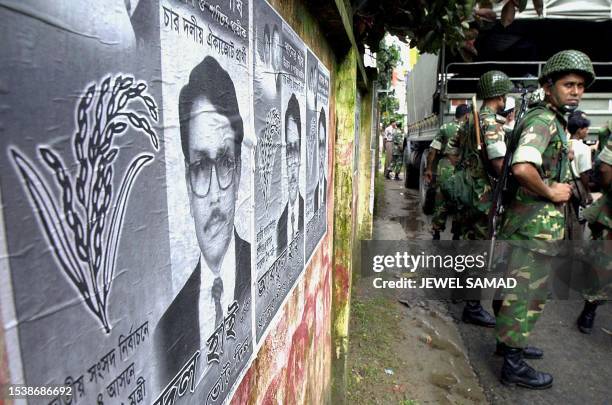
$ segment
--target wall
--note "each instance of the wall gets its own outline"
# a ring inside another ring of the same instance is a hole
[[[193,0],[117,1],[88,5],[69,0],[41,5],[35,1],[0,1],[0,34],[9,40],[0,55],[7,63],[0,72],[0,196],[3,208],[0,217],[0,383],[61,384],[74,390],[73,403],[251,403],[342,403],[345,383],[349,309],[354,247],[371,233],[369,152],[372,120],[372,95],[359,73],[360,57],[354,46],[347,51],[331,48],[326,23],[312,15],[303,2],[274,0],[269,10],[263,1],[217,1],[210,5]],[[300,129],[296,189],[306,208],[299,204],[300,229],[290,233],[281,207],[289,208],[293,193],[289,125],[293,120]],[[299,125],[289,114],[292,93],[297,95],[301,119]],[[326,169],[315,168],[320,152],[321,138],[326,152]],[[49,404],[69,403],[68,397],[56,395]],[[318,184],[325,184],[324,198],[317,195]],[[321,111],[328,116],[311,129]],[[361,102],[356,104],[358,81],[361,85]],[[339,13],[349,15],[341,1]],[[314,99],[309,98],[314,76]],[[311,257],[307,245],[316,246]]]

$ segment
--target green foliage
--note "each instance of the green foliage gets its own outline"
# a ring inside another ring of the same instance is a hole
[[[355,9],[355,27],[358,40],[369,45],[374,52],[386,32],[408,42],[422,53],[437,53],[445,42],[451,51],[460,53],[464,59],[469,60],[477,53],[473,44],[480,30],[491,28],[497,18],[501,18],[502,25],[506,26],[512,23],[516,14],[525,10],[528,0],[381,0],[374,2],[363,2]],[[536,11],[541,15],[543,7],[543,0],[531,0]],[[501,16],[497,16],[492,9],[494,3],[504,3]]]
[[[390,88],[393,71],[397,66],[400,61],[400,48],[394,45],[387,46],[383,38],[380,44],[376,55],[378,72],[377,84],[379,90],[385,90]],[[380,93],[378,98],[379,106],[379,111],[381,111],[381,120],[386,125],[390,119],[394,118],[399,121],[403,117],[395,112],[399,109],[399,100],[395,97],[393,93]]]

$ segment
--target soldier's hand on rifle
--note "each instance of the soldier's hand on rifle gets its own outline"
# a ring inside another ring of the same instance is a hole
[[[424,178],[427,183],[431,183],[432,182],[433,176],[431,169],[426,169],[426,171],[424,173]]]
[[[553,183],[549,188],[549,194],[548,198],[554,203],[563,203],[567,202],[571,198],[572,192],[571,185],[564,183]]]

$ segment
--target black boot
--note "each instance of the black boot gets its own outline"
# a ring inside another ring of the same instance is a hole
[[[496,323],[495,318],[483,308],[479,301],[467,301],[463,311],[462,318],[463,322],[467,323],[471,323],[479,326],[490,327],[495,327]]]
[[[537,371],[527,364],[523,359],[523,349],[517,348],[507,346],[505,350],[504,361],[501,372],[501,377],[500,379],[503,384],[510,385],[514,384],[523,387],[533,389],[544,389],[552,386],[553,378],[551,374]]]
[[[433,238],[432,236],[432,240],[440,240],[440,232],[439,230],[435,230],[432,232]]]
[[[542,350],[536,347],[527,346],[522,349],[523,351],[523,357],[526,359],[542,359],[544,354]],[[499,356],[505,356],[506,351],[509,347],[505,343],[497,341],[495,354]]]
[[[494,313],[495,317],[497,317],[501,309],[503,302],[503,300],[493,300],[492,302],[492,306]]]
[[[591,334],[598,304],[597,302],[592,302],[586,301],[582,312],[577,320],[577,324],[578,328],[582,333],[587,334]]]

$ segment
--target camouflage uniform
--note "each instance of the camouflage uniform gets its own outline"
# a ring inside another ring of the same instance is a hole
[[[596,152],[601,153],[604,148],[606,144],[606,142],[611,133],[612,127],[612,121],[609,121],[606,126],[602,127],[598,132],[598,148]]]
[[[458,120],[443,124],[431,143],[430,147],[437,150],[441,157],[437,163],[436,176],[436,191],[434,207],[434,212],[432,218],[432,228],[434,231],[444,231],[447,219],[452,210],[448,203],[448,199],[444,197],[441,191],[441,184],[447,181],[454,171],[456,163],[459,157],[458,141],[459,129],[463,126],[462,122]]]
[[[612,266],[612,260],[609,250],[605,249],[606,245],[602,241],[601,243],[593,244],[590,257],[590,261],[594,268],[594,271],[597,276],[599,288],[595,287],[590,290],[585,292],[584,296],[585,300],[592,302],[608,300],[612,292],[612,282],[611,278]],[[584,211],[584,215],[588,222],[591,229],[592,239],[603,241],[612,239],[612,191],[610,187],[602,190],[602,196],[593,204]],[[609,135],[606,145],[598,156],[599,164],[607,164],[612,166],[612,135]]]
[[[466,144],[464,151],[465,161],[473,181],[473,203],[465,213],[462,229],[462,239],[484,240],[489,238],[488,221],[488,215],[492,205],[492,189],[491,180],[482,160],[474,148]],[[490,160],[504,157],[506,152],[504,123],[505,119],[497,114],[487,106],[483,106],[480,110],[480,126],[486,149],[486,156]]]
[[[393,137],[392,155],[393,157],[390,165],[389,170],[394,172],[398,176],[402,168],[403,163],[402,146],[404,138],[402,131],[395,130]]]
[[[513,248],[509,263],[510,277],[516,278],[517,286],[505,295],[502,306],[497,318],[497,340],[511,347],[524,347],[527,339],[542,311],[547,298],[547,281],[551,268],[551,260],[548,256],[554,256],[559,253],[556,246],[550,242],[563,240],[565,225],[563,207],[535,196],[523,187],[519,186],[515,199],[507,209],[500,234],[501,238],[512,241],[528,241],[529,245],[524,245]],[[538,170],[541,177],[547,185],[557,182],[567,182],[569,178],[567,151],[566,123],[562,114],[551,104],[542,103],[527,113],[520,129],[520,138],[512,163],[532,163]]]

